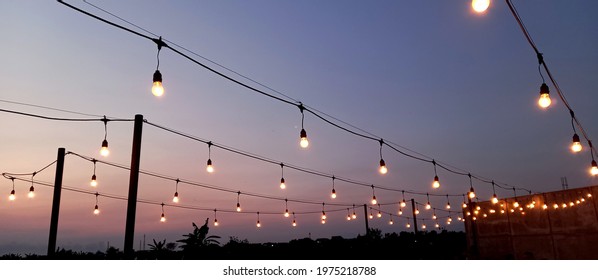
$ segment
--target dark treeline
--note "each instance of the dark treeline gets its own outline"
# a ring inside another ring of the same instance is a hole
[[[337,236],[329,238],[312,239],[308,238],[292,240],[287,243],[251,243],[232,236],[224,246],[219,243],[220,236],[207,236],[209,229],[206,222],[203,227],[198,227],[193,223],[194,230],[175,243],[164,240],[154,240],[148,244],[149,250],[135,251],[135,259],[144,260],[162,259],[167,260],[254,260],[315,260],[319,259],[342,260],[383,259],[390,260],[452,260],[467,259],[465,232],[433,231],[416,234],[410,232],[390,233],[383,234],[377,229],[370,230],[369,234],[348,239]],[[115,260],[124,259],[124,252],[113,247],[109,247],[106,252],[77,252],[59,248],[52,259],[65,260]],[[22,256],[18,254],[8,254],[0,257],[0,259],[48,259],[47,256],[30,254]]]

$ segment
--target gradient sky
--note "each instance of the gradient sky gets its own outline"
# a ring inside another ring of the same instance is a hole
[[[536,104],[541,81],[536,58],[504,2],[495,0],[484,15],[473,13],[469,1],[234,1],[89,1],[148,30],[324,112],[424,156],[486,178],[540,192],[561,190],[561,177],[567,177],[570,189],[598,183],[587,173],[591,159],[587,148],[574,156],[568,151],[572,133],[569,114],[552,87],[553,107],[543,111]],[[156,99],[150,92],[152,75],[156,67],[156,44],[88,17],[53,1],[1,1],[0,5],[1,61],[0,108],[57,117],[80,118],[84,116],[5,102],[19,102],[91,114],[130,119],[140,113],[149,121],[211,141],[279,161],[393,189],[440,194],[464,194],[469,188],[469,179],[438,169],[442,188],[432,190],[433,165],[408,158],[385,147],[382,151],[390,172],[384,176],[378,175],[379,145],[330,126],[308,113],[304,123],[310,139],[310,149],[302,150],[297,143],[302,120],[298,109],[242,88],[163,48],[160,54],[160,70],[164,77],[165,96]],[[514,1],[523,20],[573,109],[589,135],[598,138],[595,77],[598,72],[597,1],[533,1]],[[143,133],[141,169],[230,189],[293,199],[330,203],[331,180],[286,169],[287,190],[279,190],[280,167],[212,148],[216,173],[206,174],[207,146],[145,125]],[[58,148],[101,159],[98,151],[104,135],[103,123],[56,122],[1,113],[3,127],[0,172],[29,173],[55,160]],[[224,244],[231,235],[252,242],[285,241],[310,236],[317,238],[338,235],[349,238],[365,233],[362,208],[357,209],[358,220],[347,222],[344,207],[326,207],[343,211],[328,212],[328,224],[320,225],[319,213],[298,215],[296,229],[281,214],[260,216],[263,227],[256,229],[256,212],[284,212],[284,202],[240,196],[244,213],[218,213],[219,227],[210,226],[210,234],[221,236]],[[100,216],[93,216],[94,195],[63,191],[57,246],[84,251],[104,250],[108,245],[123,248],[127,201],[99,197]],[[53,189],[37,185],[35,199],[25,198],[30,183],[16,181],[17,200],[8,202],[11,181],[3,179],[0,185],[0,252],[46,253]],[[139,204],[136,221],[135,250],[142,239],[175,241],[192,230],[191,222],[202,223],[207,218],[214,219],[214,212],[164,207],[168,222],[160,223],[160,205]],[[73,156],[66,156],[64,186],[126,197],[128,189],[128,171],[97,164],[98,188],[88,187],[94,165]],[[236,195],[179,184],[181,205],[234,210]],[[109,122],[107,134],[112,154],[105,160],[126,165],[130,164],[133,123]],[[141,175],[138,198],[170,204],[175,187],[174,182]],[[362,205],[371,199],[371,188],[336,182],[337,203]],[[370,220],[370,226],[389,232],[405,230],[405,219],[395,217],[391,227],[387,217]],[[401,200],[400,193],[377,190],[376,195],[382,204]],[[491,185],[474,180],[474,187],[482,200],[492,196]],[[290,212],[321,211],[322,206],[289,203]],[[70,1],[73,5],[118,22],[82,1]],[[54,166],[34,178],[53,183]],[[239,76],[195,56],[200,61],[243,81]],[[442,208],[446,197],[431,197],[432,205]],[[397,205],[383,206],[385,212],[397,213]],[[450,230],[464,230],[457,222],[445,227]],[[513,196],[512,191],[497,190],[498,196]],[[461,199],[451,197],[451,203],[457,211]],[[408,195],[423,204],[426,196]],[[423,218],[429,219],[432,214],[421,209]]]

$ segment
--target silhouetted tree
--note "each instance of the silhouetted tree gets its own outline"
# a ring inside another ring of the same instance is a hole
[[[206,247],[213,245],[220,245],[220,241],[216,240],[222,237],[213,235],[208,236],[209,229],[208,224],[209,218],[207,218],[205,222],[201,227],[197,227],[197,226],[193,221],[192,225],[194,228],[193,232],[183,235],[186,239],[177,240],[177,242],[182,243],[181,247],[185,256],[197,257],[200,249]]]

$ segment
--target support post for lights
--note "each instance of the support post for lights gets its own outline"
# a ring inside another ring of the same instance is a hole
[[[417,222],[416,212],[415,201],[412,197],[411,201],[412,211],[412,215],[414,223],[414,231],[417,239],[417,236],[419,232]]]
[[[468,196],[467,195],[468,203],[468,209],[471,214],[470,213],[470,218],[469,220],[472,232],[472,240],[470,250],[470,254],[473,260],[474,259],[478,259],[479,257],[478,240],[478,236],[477,227],[475,224],[473,219],[474,215],[473,211],[474,207],[473,203],[470,197]],[[464,217],[468,217],[465,214]]]
[[[370,230],[368,221],[368,217],[367,206],[366,204],[363,205],[364,211],[364,216],[366,231],[366,236],[370,237]]]
[[[58,150],[57,157],[55,179],[53,197],[53,202],[52,207],[50,228],[47,254],[48,258],[54,257],[56,250],[56,246],[58,223],[60,204],[61,194],[63,175],[64,166],[65,148],[59,148]]]
[[[133,258],[134,235],[135,227],[136,207],[138,188],[139,170],[140,164],[141,144],[142,136],[143,116],[139,114],[135,115],[133,137],[131,161],[129,187],[126,222],[124,248],[125,258],[129,259]]]

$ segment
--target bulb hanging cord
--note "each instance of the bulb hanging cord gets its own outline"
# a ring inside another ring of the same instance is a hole
[[[107,138],[107,124],[109,120],[107,119],[105,115],[104,115],[102,119],[102,121],[104,124],[105,131],[105,135],[104,140],[108,139]]]

